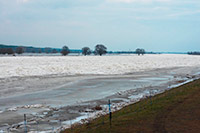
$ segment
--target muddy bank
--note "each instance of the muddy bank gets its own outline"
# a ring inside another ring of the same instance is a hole
[[[135,73],[130,73],[123,75],[75,75],[77,76],[61,75],[37,76],[18,78],[20,77],[14,77],[0,80],[0,131],[22,132],[24,130],[23,115],[27,113],[27,127],[29,131],[41,131],[50,132],[58,130],[61,127],[70,127],[71,124],[86,118],[98,116],[107,113],[107,102],[110,98],[112,102],[112,110],[116,110],[128,104],[135,102],[144,97],[157,94],[169,89],[175,85],[199,77],[198,72],[200,72],[200,68],[196,67],[180,67],[182,68],[159,69],[151,71],[146,71]]]

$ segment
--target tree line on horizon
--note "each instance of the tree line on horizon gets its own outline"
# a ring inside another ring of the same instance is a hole
[[[129,52],[123,51],[114,52],[110,51],[107,51],[107,47],[102,44],[97,44],[94,50],[92,50],[88,47],[84,47],[80,50],[70,50],[68,46],[63,46],[62,49],[55,49],[47,47],[43,48],[26,47],[20,46],[14,46],[0,45],[0,54],[6,54],[11,55],[27,53],[60,53],[64,56],[68,55],[70,53],[82,53],[82,55],[91,55],[89,54],[99,55],[101,56],[107,53],[112,54],[112,53],[119,54],[127,53],[128,54],[136,54],[141,55],[145,54],[145,50],[143,49],[136,49],[136,51],[127,51]]]
[[[2,45],[0,43],[0,54],[13,54],[17,53],[15,54],[30,53],[57,53],[61,51],[60,49],[50,48],[51,47],[39,48],[34,47],[22,46],[18,46]]]
[[[82,54],[86,56],[87,55],[89,55],[93,53],[93,54],[102,56],[102,55],[107,53],[107,47],[102,44],[98,44],[95,46],[95,50],[93,51],[88,47],[83,47],[82,50]],[[70,52],[69,48],[67,46],[63,46],[62,51],[61,49],[61,54],[65,56],[69,54]]]
[[[200,52],[195,51],[193,52],[188,52],[188,55],[200,55]]]

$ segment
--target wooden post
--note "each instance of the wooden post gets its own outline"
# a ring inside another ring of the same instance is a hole
[[[109,116],[110,128],[111,126],[112,114],[111,109],[111,105],[110,98],[108,102],[109,110]]]
[[[26,114],[24,114],[24,132],[27,133],[27,127],[26,126],[27,122],[26,118]]]
[[[37,128],[37,133],[39,132],[39,128],[38,125],[39,127],[39,122],[37,121],[36,120]]]

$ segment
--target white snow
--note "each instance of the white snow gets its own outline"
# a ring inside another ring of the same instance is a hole
[[[7,110],[9,111],[17,111],[17,107],[12,107]]]
[[[46,107],[44,105],[40,104],[36,104],[34,105],[27,105],[21,107],[23,108],[27,108],[25,109],[30,108],[39,108]]]
[[[145,56],[129,55],[103,56],[65,56],[29,56],[7,57],[0,57],[0,78],[10,77],[15,76],[28,76],[56,74],[68,74],[72,75],[81,74],[121,74],[141,71],[154,69],[158,68],[162,68],[195,66],[200,66],[200,56],[182,55],[172,55],[162,54],[160,55],[143,55]]]

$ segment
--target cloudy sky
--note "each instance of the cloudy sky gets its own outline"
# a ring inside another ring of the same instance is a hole
[[[80,49],[85,46],[89,46],[92,50],[95,45],[101,43],[107,46],[108,50],[134,50],[139,47],[146,49],[148,51],[189,51],[200,50],[200,0],[0,0],[0,44],[18,44],[27,46],[46,47],[54,47],[59,48],[65,45],[72,49]]]

